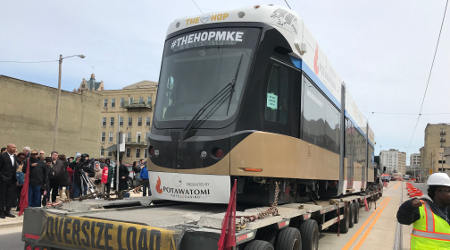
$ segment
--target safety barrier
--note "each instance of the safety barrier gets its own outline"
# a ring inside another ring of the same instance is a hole
[[[406,183],[406,188],[408,192],[408,196],[411,198],[414,197],[418,197],[423,195],[423,192],[419,189],[415,187],[409,182]]]

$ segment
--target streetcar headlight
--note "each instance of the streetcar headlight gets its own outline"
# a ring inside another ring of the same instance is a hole
[[[212,153],[215,157],[220,159],[221,158],[224,156],[224,151],[220,148],[214,148],[212,152]]]

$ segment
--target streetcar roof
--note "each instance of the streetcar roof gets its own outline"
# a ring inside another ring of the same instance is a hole
[[[252,23],[264,23],[277,29],[286,39],[296,57],[301,58],[302,62],[309,68],[310,73],[314,74],[321,82],[332,96],[330,98],[336,100],[340,106],[341,92],[341,86],[345,85],[343,81],[332,67],[329,61],[310,32],[305,26],[303,20],[293,11],[282,6],[270,5],[256,5],[256,6],[237,9],[234,10],[205,13],[198,16],[180,18],[173,21],[169,26],[167,33],[169,35],[175,32],[188,28],[206,24],[219,23],[235,23],[239,22]],[[347,114],[359,128],[364,135],[368,134],[368,138],[372,143],[374,142],[373,133],[369,127],[369,133],[367,133],[367,120],[359,110],[356,104],[346,90],[346,108]]]

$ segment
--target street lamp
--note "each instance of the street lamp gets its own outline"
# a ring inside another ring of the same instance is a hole
[[[58,81],[58,90],[56,104],[56,108],[54,125],[54,129],[53,140],[52,149],[55,150],[56,150],[56,144],[58,133],[59,111],[60,102],[61,90],[61,72],[63,59],[65,59],[73,57],[78,57],[82,59],[86,58],[84,57],[86,56],[82,54],[78,55],[73,55],[64,57],[60,54],[59,58],[59,62]]]

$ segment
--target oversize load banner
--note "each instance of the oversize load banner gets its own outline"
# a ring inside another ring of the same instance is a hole
[[[213,203],[228,204],[230,193],[230,176],[208,175],[184,174],[159,172],[149,171],[149,180],[152,193],[152,197],[159,199],[192,202]]]
[[[163,250],[175,250],[176,246],[174,238],[176,234],[174,231],[143,225],[88,218],[56,215],[47,213],[47,217],[44,226],[39,242],[46,245],[58,246],[62,246],[74,249],[91,249],[126,250],[130,249]]]

